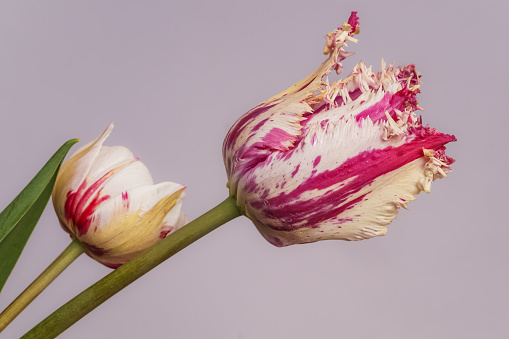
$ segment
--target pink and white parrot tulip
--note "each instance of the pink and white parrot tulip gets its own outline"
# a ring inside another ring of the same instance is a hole
[[[187,223],[187,218],[181,210],[184,186],[169,181],[154,185],[153,180],[146,166],[126,148],[121,146],[109,147],[102,145],[114,126],[110,125],[99,138],[85,145],[72,155],[62,166],[58,174],[52,194],[53,204],[60,223],[64,230],[84,244],[87,254],[108,267],[116,268],[129,261],[142,251],[181,227]]]
[[[353,11],[349,21],[327,35],[324,53],[330,55],[315,72],[281,93],[263,102],[242,116],[230,129],[223,143],[223,156],[227,172],[230,195],[236,196],[237,204],[243,213],[252,220],[264,237],[272,244],[280,246],[330,239],[361,240],[385,234],[389,223],[395,218],[399,207],[405,207],[421,191],[429,192],[432,180],[446,176],[453,159],[444,154],[445,144],[456,140],[454,136],[445,134],[422,124],[422,119],[414,113],[421,108],[417,104],[420,82],[414,65],[403,67],[386,66],[382,60],[382,70],[375,74],[360,61],[347,77],[331,84],[325,76],[333,70],[339,74],[342,69],[341,61],[352,54],[343,49],[347,41],[357,42],[352,36],[360,31],[357,14]]]

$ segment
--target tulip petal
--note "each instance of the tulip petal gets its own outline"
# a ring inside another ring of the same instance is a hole
[[[439,154],[445,144],[456,139],[431,129],[422,128],[414,130],[411,135],[395,137],[388,140],[382,138],[389,122],[381,121],[374,123],[368,118],[359,123],[352,117],[328,124],[323,129],[314,125],[304,140],[291,152],[273,153],[267,160],[241,179],[239,186],[238,204],[245,207],[245,214],[252,219],[267,239],[278,246],[329,239],[358,240],[385,234],[385,227],[397,214],[397,208],[414,199],[414,195],[425,189],[426,184],[439,176],[433,176],[429,179],[431,152]],[[443,159],[437,167],[448,169],[447,159]],[[423,148],[428,152],[426,157]]]
[[[103,143],[110,134],[113,128],[113,124],[110,124],[102,134],[93,141],[85,145],[79,149],[61,166],[53,189],[52,196],[53,204],[57,215],[61,221],[65,220],[65,205],[68,192],[73,188],[79,187],[86,177],[95,159],[99,153]]]
[[[182,192],[180,196],[175,205],[170,212],[169,211],[163,221],[163,224],[166,228],[165,234],[160,234],[161,239],[165,237],[169,234],[167,227],[171,227],[171,232],[175,231],[183,226],[189,222],[188,217],[183,213],[182,208],[183,199],[185,196],[185,192]]]
[[[392,118],[400,126],[417,121],[414,111],[420,109],[417,103],[417,96],[419,92],[419,74],[415,72],[415,66],[411,65],[394,69],[392,65],[386,69],[383,60],[381,71],[375,74],[361,62],[355,66],[353,71],[345,79],[334,83],[330,86],[327,84],[323,93],[309,100],[312,104],[313,112],[304,123],[303,134],[306,134],[306,129],[311,125],[338,121],[349,115],[354,115],[358,121],[368,117],[374,122],[381,120],[387,121]]]
[[[159,240],[163,231],[165,236],[183,226],[184,219],[180,218],[184,186],[168,182],[164,182],[156,185],[142,186],[131,189],[108,200],[98,208],[94,215],[90,231],[79,237],[80,241],[90,246],[87,254],[110,267],[117,267],[131,259],[139,253]],[[173,214],[168,217],[169,212]]]
[[[152,177],[148,169],[140,160],[132,158],[134,159],[125,159],[124,161],[112,162],[112,165],[103,167],[102,165],[98,166],[97,169],[96,175],[92,175],[95,165],[95,162],[90,172],[88,179],[91,183],[110,172],[114,173],[114,175],[110,175],[107,180],[103,184],[103,195],[115,196],[120,194],[125,191],[141,186],[153,185],[153,181]],[[113,157],[117,150],[122,149],[124,147],[115,148],[103,147],[104,151],[102,149],[100,154],[105,152],[107,160],[109,154],[111,157]]]
[[[223,143],[223,155],[227,172],[229,179],[228,184],[231,195],[236,195],[237,182],[241,176],[257,164],[264,161],[273,150],[291,150],[302,135],[302,121],[306,120],[306,115],[311,114],[312,108],[304,100],[313,97],[317,91],[321,91],[321,86],[325,84],[321,79],[334,69],[339,73],[342,67],[340,62],[351,54],[344,51],[343,47],[347,40],[357,42],[351,35],[358,34],[358,22],[354,11],[350,21],[327,35],[325,54],[329,54],[329,58],[315,71],[305,78],[291,87],[260,104],[245,114],[232,126]]]
[[[92,181],[103,176],[106,173],[115,168],[122,167],[127,164],[131,163],[137,160],[134,156],[130,150],[125,147],[119,146],[102,146],[95,159],[87,174],[88,181]]]
[[[87,233],[91,223],[94,218],[94,214],[100,206],[106,202],[111,196],[118,195],[125,189],[139,186],[145,183],[152,183],[151,177],[144,165],[135,161],[115,167],[119,163],[112,163],[115,165],[106,167],[107,172],[101,173],[101,177],[87,178],[77,187],[72,188],[68,191],[64,207],[64,220],[60,219],[61,223],[67,225],[63,227],[80,236]]]

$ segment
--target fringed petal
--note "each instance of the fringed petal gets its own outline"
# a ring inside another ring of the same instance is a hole
[[[272,151],[290,151],[298,141],[302,133],[303,122],[309,114],[313,111],[306,100],[312,102],[316,92],[321,91],[322,85],[328,85],[321,79],[334,69],[339,73],[342,67],[340,62],[352,53],[345,52],[346,41],[357,41],[351,36],[358,33],[358,22],[354,13],[350,21],[327,35],[324,54],[329,54],[328,58],[318,69],[302,80],[286,90],[263,102],[242,116],[230,129],[223,143],[223,155],[227,172],[229,179],[228,184],[231,195],[236,195],[237,183],[240,178],[257,164],[263,162]]]
[[[323,128],[312,128],[304,140],[291,152],[274,153],[266,162],[241,179],[239,186],[238,205],[244,206],[246,215],[257,222],[260,230],[269,240],[277,236],[279,246],[328,239],[358,240],[385,233],[385,227],[397,214],[397,208],[403,206],[422,190],[428,190],[430,182],[440,176],[448,166],[444,161],[434,158],[431,153],[444,149],[443,145],[456,138],[433,131],[424,135],[420,132],[384,140],[384,132],[389,123],[382,121],[374,123],[368,118],[359,124],[353,115],[334,124],[329,123]]]
[[[346,24],[327,35],[324,53],[330,56],[314,73],[283,92],[271,98],[244,115],[230,130],[223,145],[223,152],[231,195],[236,196],[238,206],[254,223],[267,240],[278,246],[328,239],[359,240],[385,234],[387,225],[395,218],[399,207],[404,207],[422,190],[429,192],[432,181],[445,176],[454,160],[444,155],[445,144],[456,140],[454,136],[443,134],[427,126],[422,127],[422,119],[416,117],[415,111],[420,110],[416,96],[420,91],[420,76],[413,65],[402,67],[387,66],[383,60],[381,72],[375,73],[361,61],[347,77],[329,84],[328,78],[323,78],[333,70],[342,71],[341,61],[351,54],[343,49],[346,41],[356,41],[351,35],[358,33],[359,24],[355,11]]]

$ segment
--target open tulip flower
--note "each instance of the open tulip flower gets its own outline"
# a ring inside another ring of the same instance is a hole
[[[358,41],[351,36],[359,32],[357,13],[353,11],[349,21],[327,35],[324,53],[330,56],[315,72],[281,93],[263,102],[245,114],[232,126],[223,143],[223,153],[231,196],[237,197],[237,204],[244,214],[251,219],[265,238],[277,247],[328,239],[360,240],[386,234],[386,226],[395,218],[399,207],[405,207],[421,191],[429,192],[432,180],[446,176],[453,159],[444,155],[445,144],[456,140],[454,136],[443,134],[423,124],[421,118],[416,116],[415,111],[420,109],[416,97],[419,92],[420,76],[413,65],[402,67],[385,66],[382,60],[382,71],[375,74],[360,61],[346,78],[330,84],[325,76],[333,70],[339,74],[342,69],[341,61],[352,54],[343,49],[346,41]]]
[[[185,186],[174,183],[166,182],[155,185],[146,166],[140,161],[124,146],[108,147],[102,145],[114,126],[110,125],[99,138],[81,148],[67,161],[63,164],[56,180],[52,196],[55,210],[62,227],[85,246],[88,255],[109,267],[116,268],[130,260],[142,251],[181,227],[188,221],[181,209]]]

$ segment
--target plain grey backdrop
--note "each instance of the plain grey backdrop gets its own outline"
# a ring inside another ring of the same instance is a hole
[[[503,1],[332,1],[220,0],[204,1],[0,1],[0,208],[4,208],[22,189],[56,149],[69,138],[81,138],[81,145],[98,136],[112,120],[116,127],[106,144],[128,146],[150,169],[156,182],[173,181],[188,185],[184,209],[194,219],[228,196],[221,152],[223,137],[239,115],[309,74],[323,61],[324,35],[347,20],[352,10],[358,10],[361,28],[360,41],[346,49],[357,54],[345,61],[345,76],[360,59],[379,70],[381,58],[398,65],[415,63],[424,83],[420,97],[424,122],[444,132],[455,134],[459,141],[448,146],[448,154],[457,159],[449,178],[435,182],[429,195],[423,193],[390,225],[387,236],[360,242],[329,241],[279,249],[266,242],[247,218],[237,218],[176,255],[96,309],[60,336],[64,338],[207,338],[237,339],[280,338],[388,338],[508,338],[509,302],[507,194],[507,155],[509,118],[507,109],[508,7]],[[74,263],[17,318],[0,337],[17,338],[78,293],[111,271],[83,255]],[[0,296],[0,310],[8,305],[70,242],[69,236],[61,230],[50,203]]]

